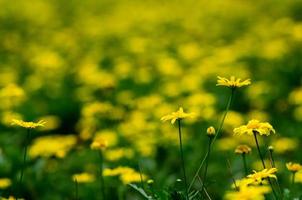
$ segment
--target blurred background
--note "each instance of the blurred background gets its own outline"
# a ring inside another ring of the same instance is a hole
[[[198,117],[185,121],[183,129],[187,172],[190,181],[206,150],[207,140],[205,129],[211,125],[217,127],[230,93],[229,89],[215,86],[217,76],[251,78],[252,85],[238,90],[220,138],[215,145],[208,176],[211,181],[208,191],[214,199],[221,199],[232,183],[226,168],[226,157],[230,160],[235,178],[239,178],[243,175],[240,157],[234,154],[234,148],[241,143],[253,145],[253,138],[237,138],[232,136],[232,130],[253,118],[270,122],[276,130],[277,134],[262,141],[262,144],[274,145],[282,186],[289,182],[289,173],[285,169],[285,161],[300,161],[302,108],[302,0],[275,0],[259,1],[229,0],[225,1],[215,0],[209,1],[147,0],[143,1],[133,0],[70,1],[48,0],[0,0],[0,192],[5,198],[14,193],[22,163],[22,154],[27,130],[11,126],[11,119],[22,119],[26,121],[46,120],[46,127],[33,130],[21,194],[27,199],[53,200],[74,199],[74,188],[73,175],[85,172],[96,177],[79,183],[79,195],[81,199],[98,199],[100,194],[97,172],[99,168],[98,154],[89,147],[95,137],[106,138],[109,147],[104,151],[104,168],[128,167],[138,172],[140,163],[143,174],[154,181],[154,189],[159,190],[173,188],[177,178],[182,178],[179,157],[177,127],[160,121],[161,117],[183,106],[186,112],[195,112]],[[134,174],[127,180],[120,176],[105,176],[106,190],[111,199],[143,199],[126,183],[139,181]],[[255,150],[248,159],[249,168],[258,169],[260,163],[256,162],[257,154]]]

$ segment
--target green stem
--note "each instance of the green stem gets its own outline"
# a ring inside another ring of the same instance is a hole
[[[239,189],[234,178],[232,171],[230,162],[228,158],[226,159],[227,161],[227,165],[229,173],[231,177],[233,183],[235,187],[236,191],[239,191]]]
[[[206,161],[205,165],[205,169],[203,177],[203,182],[202,186],[201,191],[203,191],[203,189],[206,183],[206,179],[208,168],[210,153],[211,149],[212,137],[209,137],[209,140],[207,157],[205,163]]]
[[[264,160],[262,155],[260,149],[257,137],[257,132],[255,131],[253,131],[253,133],[255,140],[258,152],[260,158],[264,169],[266,169]],[[277,195],[275,191],[271,181],[270,178],[267,178],[267,181],[268,179],[270,185],[273,192],[273,194],[276,200],[277,198],[278,200]]]
[[[138,164],[139,172],[140,175],[141,187],[145,190],[143,178],[141,164],[140,165],[140,160],[138,160]]]
[[[295,176],[296,172],[293,172],[292,175],[292,185],[294,185],[295,181]]]
[[[269,154],[271,163],[271,167],[275,168],[276,164],[275,166],[275,163],[273,155],[273,150],[269,149]],[[283,195],[282,188],[281,187],[278,179],[274,180],[276,181],[278,188],[281,198],[282,199],[283,199]]]
[[[79,199],[78,196],[78,182],[76,178],[75,181],[75,196],[76,198],[74,199],[78,200]]]
[[[260,149],[257,137],[257,132],[255,131],[253,131],[253,133],[256,144],[258,152],[260,158],[264,169],[266,168],[264,160],[262,155]]]
[[[231,90],[231,94],[228,100],[224,115],[223,116],[221,122],[213,140],[211,145],[212,147],[214,143],[220,132],[222,128],[226,117],[231,105],[235,91],[235,88],[232,88]],[[200,171],[201,170],[208,155],[208,151],[205,156],[203,158],[193,178],[189,186],[188,190],[189,192],[192,187],[197,178]]]
[[[245,175],[247,176],[248,174],[247,164],[246,159],[246,155],[244,152],[242,155],[243,164],[244,164]]]
[[[184,156],[183,151],[182,140],[181,125],[181,121],[180,119],[176,120],[178,121],[178,125],[179,139],[180,152],[182,165],[184,179],[185,187],[185,191],[186,199],[189,200],[188,192],[187,179],[185,169]]]
[[[103,157],[102,150],[99,151],[100,163],[100,176],[101,186],[102,200],[105,200],[106,199],[105,192],[105,184],[103,174]]]
[[[23,157],[23,164],[22,162],[21,172],[19,180],[19,192],[21,192],[21,186],[23,179],[25,167],[26,164],[27,152],[28,147],[30,138],[31,138],[31,134],[30,129],[27,129],[27,134],[25,142],[24,152]]]

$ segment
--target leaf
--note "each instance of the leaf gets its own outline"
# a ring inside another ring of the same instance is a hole
[[[129,186],[130,186],[138,192],[147,199],[150,200],[152,200],[153,199],[151,195],[150,197],[143,189],[138,187],[137,185],[133,184],[129,184]]]

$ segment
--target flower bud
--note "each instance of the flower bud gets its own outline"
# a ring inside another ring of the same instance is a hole
[[[211,137],[215,135],[216,132],[214,127],[212,126],[211,126],[207,128],[207,135]]]
[[[274,147],[270,145],[268,148],[269,151],[273,151],[274,149]]]

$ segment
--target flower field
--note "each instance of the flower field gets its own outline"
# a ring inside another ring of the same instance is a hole
[[[289,200],[302,198],[302,158],[301,153],[302,125],[302,0],[269,0],[265,1],[221,0],[206,1],[148,0],[143,1],[109,0],[66,1],[52,0],[20,0],[16,1],[0,0],[0,199],[51,200],[213,200]]]

